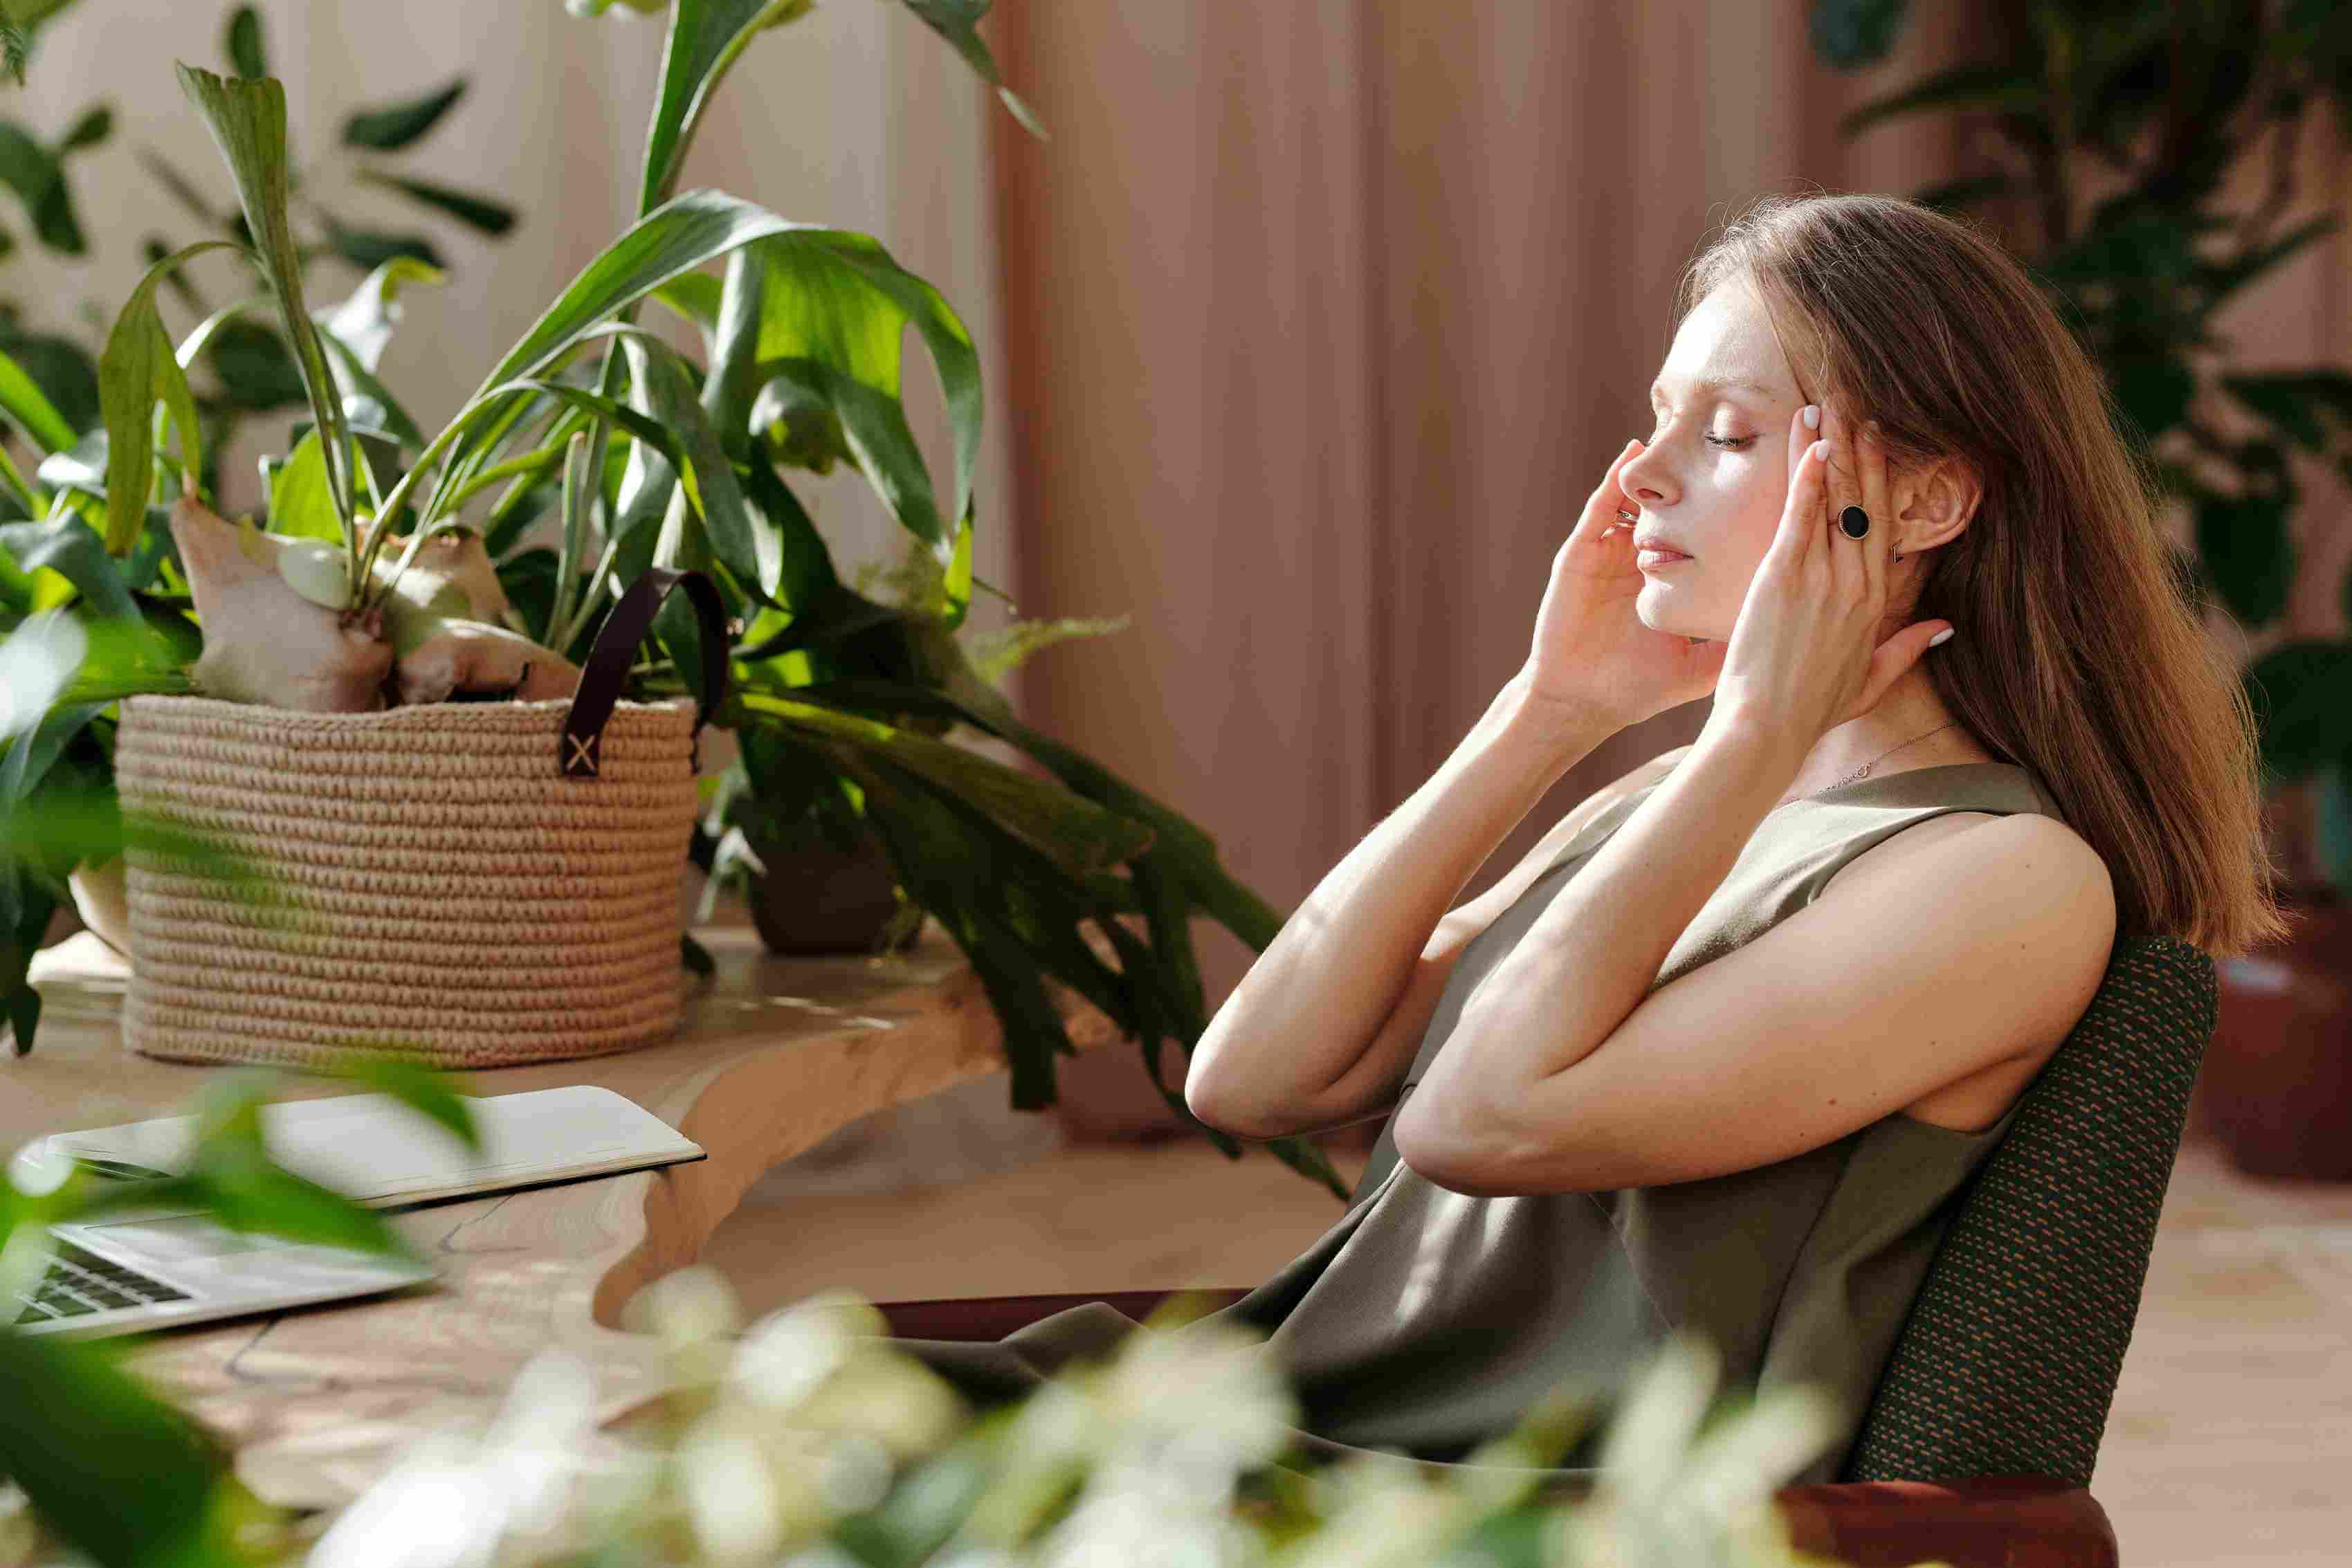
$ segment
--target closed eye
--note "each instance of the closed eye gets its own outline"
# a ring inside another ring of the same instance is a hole
[[[1742,437],[1720,437],[1708,434],[1705,438],[1711,444],[1731,449],[1742,449],[1753,443],[1757,439],[1753,436]]]

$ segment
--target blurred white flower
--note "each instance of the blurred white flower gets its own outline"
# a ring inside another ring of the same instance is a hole
[[[1719,1378],[1721,1352],[1703,1338],[1685,1332],[1672,1334],[1633,1380],[1604,1439],[1600,1457],[1601,1484],[1636,1506],[1654,1500],[1671,1481],[1705,1415]]]
[[[339,1514],[310,1552],[308,1568],[478,1568],[491,1562],[506,1521],[489,1468],[474,1464],[474,1445],[458,1434],[434,1434],[415,1446],[401,1462]]]
[[[1321,1528],[1297,1542],[1282,1561],[1286,1568],[1423,1568],[1465,1526],[1470,1507],[1464,1499],[1397,1466],[1371,1457],[1349,1456],[1327,1468],[1318,1475],[1326,1506]]]
[[[1265,1352],[1265,1335],[1244,1325],[1201,1321],[1175,1331],[1143,1327],[1123,1341],[1102,1382],[1103,1417],[1126,1442],[1167,1453],[1184,1449],[1212,1454],[1240,1468],[1266,1463],[1290,1444],[1300,1409],[1276,1358]]]
[[[499,1410],[478,1438],[456,1432],[432,1434],[418,1443],[393,1470],[343,1510],[317,1542],[309,1558],[310,1568],[488,1568],[510,1537],[530,1541],[554,1533],[569,1513],[575,1482],[584,1468],[612,1466],[614,1458],[595,1429],[593,1371],[570,1353],[549,1350],[520,1369]]]
[[[74,1171],[74,1157],[46,1135],[27,1142],[11,1157],[7,1170],[9,1183],[18,1194],[32,1197],[47,1196],[59,1189]]]
[[[677,1457],[677,1472],[696,1535],[707,1555],[722,1562],[742,1561],[773,1552],[782,1536],[782,1521],[766,1457],[745,1433],[715,1427],[700,1422],[681,1439]]]
[[[1072,1510],[1038,1542],[1032,1554],[1039,1568],[1237,1568],[1263,1562],[1265,1553],[1255,1536],[1229,1515],[1230,1488],[1202,1491],[1186,1484],[1180,1473],[1146,1464],[1128,1462],[1107,1465],[1096,1472]]]
[[[730,1387],[762,1405],[787,1410],[804,1400],[845,1361],[856,1336],[887,1332],[887,1320],[859,1298],[845,1292],[825,1292],[798,1300],[758,1321],[748,1330],[734,1352],[727,1380]]]
[[[895,1457],[880,1440],[864,1433],[851,1433],[832,1446],[821,1458],[817,1485],[818,1494],[825,1508],[834,1514],[859,1513],[876,1507],[887,1495],[896,1468]]]
[[[735,1294],[723,1275],[707,1266],[694,1265],[673,1271],[651,1282],[630,1305],[629,1315],[676,1350],[731,1335],[741,1323]]]

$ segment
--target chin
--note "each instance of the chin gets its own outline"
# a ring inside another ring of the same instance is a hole
[[[1679,615],[1655,613],[1646,605],[1649,596],[1646,591],[1636,599],[1636,618],[1650,630],[1676,636],[1713,637],[1717,635],[1714,631],[1689,624],[1692,617]]]

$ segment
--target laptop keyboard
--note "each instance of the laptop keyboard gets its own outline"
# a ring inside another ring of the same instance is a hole
[[[19,1312],[14,1321],[16,1325],[187,1299],[186,1293],[53,1237],[53,1256],[44,1278],[34,1290],[13,1292]]]

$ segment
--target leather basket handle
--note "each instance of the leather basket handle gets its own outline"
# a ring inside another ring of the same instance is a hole
[[[714,584],[700,573],[652,566],[643,573],[620,598],[606,617],[591,649],[559,742],[559,773],[567,779],[593,779],[599,773],[601,733],[615,705],[637,648],[649,631],[655,615],[673,589],[684,587],[698,616],[704,680],[696,719],[697,734],[725,693],[729,666],[725,609]]]

